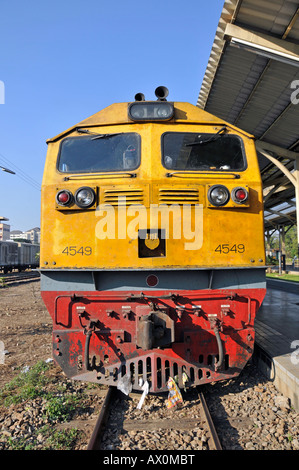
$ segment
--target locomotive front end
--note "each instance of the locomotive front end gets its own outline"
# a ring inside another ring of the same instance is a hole
[[[165,392],[168,377],[177,377],[180,386],[196,385],[237,376],[252,355],[254,343],[254,318],[265,294],[265,263],[263,221],[262,188],[254,142],[251,136],[190,104],[166,101],[168,91],[161,86],[157,90],[157,101],[146,101],[140,93],[133,102],[112,105],[48,141],[48,149],[42,189],[41,280],[42,297],[53,320],[53,356],[68,376],[76,379],[112,385],[128,383],[135,389],[140,389],[146,380],[152,393]]]

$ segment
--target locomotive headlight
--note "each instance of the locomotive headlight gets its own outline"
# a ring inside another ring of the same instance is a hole
[[[73,199],[73,196],[71,192],[67,190],[60,190],[56,195],[56,203],[62,206],[68,206],[72,203]]]
[[[208,194],[208,199],[211,204],[215,206],[222,206],[226,204],[229,200],[230,196],[230,194],[228,190],[225,186],[221,185],[214,185],[209,189]]]
[[[174,113],[174,107],[173,103],[165,102],[145,102],[144,101],[140,102],[130,103],[128,110],[128,114],[131,120],[136,121],[146,121],[165,120],[169,120],[173,117]]]
[[[231,194],[232,196],[232,200],[237,203],[241,204],[246,202],[248,199],[248,192],[245,188],[241,187],[238,187],[233,189]]]
[[[81,208],[87,208],[94,204],[95,200],[95,193],[93,189],[88,187],[82,187],[77,190],[75,194],[75,203]]]
[[[171,106],[163,104],[161,107],[161,103],[157,109],[157,116],[163,119],[168,119],[172,112]]]

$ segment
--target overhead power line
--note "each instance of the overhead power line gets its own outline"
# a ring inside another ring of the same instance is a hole
[[[16,176],[23,180],[23,181],[31,186],[35,189],[39,191],[41,190],[41,185],[35,180],[12,162],[2,154],[0,152],[0,163],[2,160],[4,164],[9,166],[11,169],[15,170],[15,172]]]

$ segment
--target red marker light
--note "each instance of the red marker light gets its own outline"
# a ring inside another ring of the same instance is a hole
[[[68,193],[63,192],[59,194],[58,197],[59,202],[61,202],[63,204],[67,203],[69,201],[69,197]]]
[[[56,196],[56,200],[57,204],[61,205],[66,206],[70,204],[72,200],[72,195],[69,191],[65,190],[61,190],[63,191],[59,191]]]
[[[244,190],[240,189],[241,190],[237,190],[237,192],[235,194],[236,198],[242,201],[246,199],[247,195]]]
[[[234,188],[232,192],[232,198],[234,202],[239,203],[243,203],[247,201],[248,197],[248,193],[246,189],[241,187],[237,187],[239,188]]]

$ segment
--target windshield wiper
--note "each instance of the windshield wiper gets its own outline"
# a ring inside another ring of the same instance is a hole
[[[228,178],[232,177],[236,179],[240,179],[240,175],[234,173],[221,170],[213,170],[209,171],[205,170],[180,170],[182,171],[177,171],[166,173],[165,176],[169,178],[171,177],[186,178],[207,178],[207,174],[210,177],[214,176],[219,178],[220,173],[222,177],[228,177]]]
[[[226,130],[226,126],[224,126],[216,133],[213,136],[206,140],[202,140],[195,142],[185,144],[185,146],[193,146],[206,144],[214,141],[223,136],[227,129]]]
[[[92,134],[96,136],[91,138],[93,139],[90,140],[94,140],[103,138],[107,138],[122,134],[124,133],[119,133],[105,134],[101,134],[92,132],[87,129],[76,128],[78,129],[76,129],[78,133]]]

